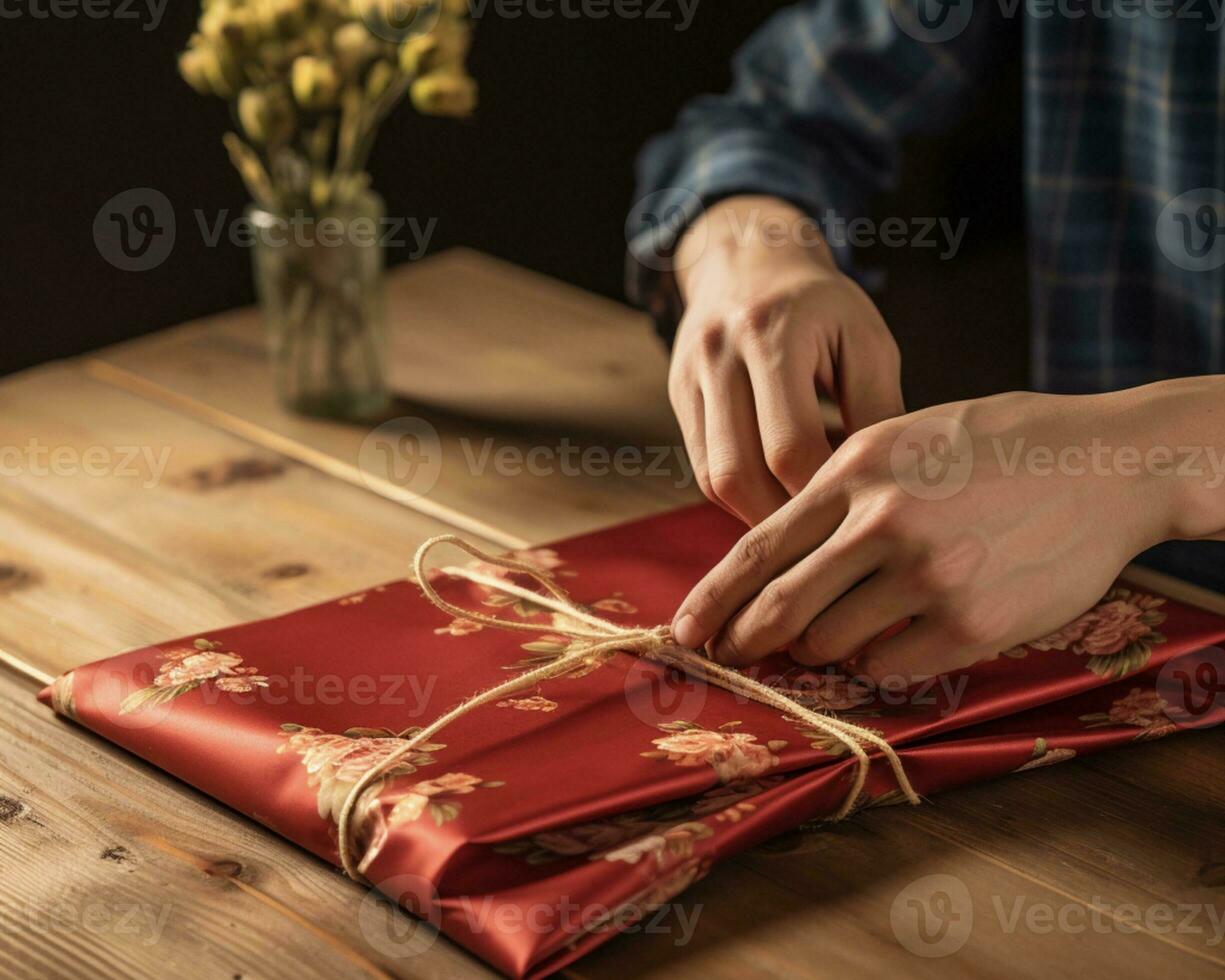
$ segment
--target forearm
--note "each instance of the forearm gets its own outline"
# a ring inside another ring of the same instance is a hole
[[[1117,421],[1119,435],[1111,449],[1116,467],[1139,472],[1153,498],[1155,543],[1166,540],[1225,539],[1225,375],[1170,380],[1105,395],[1108,417]]]

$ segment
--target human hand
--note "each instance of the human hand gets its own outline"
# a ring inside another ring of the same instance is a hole
[[[677,282],[687,306],[678,330],[669,375],[669,393],[698,482],[705,495],[750,525],[758,524],[803,489],[831,452],[818,407],[817,388],[839,399],[849,433],[904,412],[900,383],[900,358],[896,344],[870,298],[839,270],[811,222],[792,206],[772,198],[735,197],[715,204],[683,237],[676,256]]]
[[[679,644],[707,648],[717,662],[742,666],[785,646],[803,664],[828,666],[857,656],[858,672],[885,686],[899,686],[971,664],[1063,626],[1097,601],[1131,558],[1154,543],[1187,533],[1180,524],[1190,512],[1174,478],[1089,461],[1090,441],[1134,449],[1137,460],[1153,446],[1156,406],[1132,392],[1076,397],[1015,393],[940,406],[865,428],[847,441],[800,494],[744,536],[730,554],[697,585],[679,608],[673,627]],[[882,632],[907,619],[907,628],[874,642]]]

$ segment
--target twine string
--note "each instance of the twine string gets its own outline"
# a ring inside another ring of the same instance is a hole
[[[352,785],[338,817],[338,849],[345,872],[356,880],[362,876],[363,862],[354,854],[355,816],[364,793],[409,753],[455,721],[483,705],[569,672],[575,666],[619,652],[634,654],[676,668],[717,687],[798,718],[845,747],[857,763],[850,790],[833,819],[841,820],[851,812],[863,789],[871,766],[869,747],[885,757],[903,794],[912,805],[921,802],[894,748],[879,734],[833,715],[809,709],[774,688],[714,662],[697,651],[677,646],[669,626],[642,627],[617,625],[579,606],[551,576],[533,564],[509,557],[489,555],[456,535],[439,535],[424,542],[413,557],[415,579],[431,604],[455,617],[501,630],[562,635],[576,643],[554,661],[525,671],[468,698],[404,740],[403,744],[366,772]],[[544,594],[474,568],[446,567],[443,572],[558,613],[562,619],[546,624],[510,620],[478,610],[463,608],[441,597],[428,576],[425,562],[431,550],[449,543],[485,565],[529,577],[548,592]]]

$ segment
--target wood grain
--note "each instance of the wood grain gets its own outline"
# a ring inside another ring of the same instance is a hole
[[[385,932],[387,912],[363,901],[365,890],[278,837],[80,729],[57,720],[33,700],[29,689],[0,672],[0,973],[10,976],[137,978],[290,976],[331,980],[338,976],[486,977],[495,974],[441,937],[431,937],[427,950],[408,959],[393,954],[407,947],[411,933]],[[396,929],[413,930],[410,920],[396,912]],[[370,916],[365,931],[357,910],[364,908]],[[316,925],[305,929],[299,916]]]
[[[1201,855],[1222,844],[1222,809],[1192,805],[1177,796],[1158,799],[1073,763],[946,793],[928,807],[872,810],[823,832],[792,835],[762,847],[722,867],[676,900],[681,906],[660,916],[661,933],[621,937],[578,964],[576,974],[587,977],[695,975],[706,977],[779,976],[985,978],[1166,975],[1184,977],[1220,977],[1225,969],[1225,954],[1217,930],[1225,913],[1223,888],[1195,878]],[[913,937],[914,918],[898,907],[925,877],[941,875],[965,889],[953,912],[972,921],[965,944],[943,956],[921,957],[902,947],[899,936]],[[1127,755],[1164,755],[1166,764],[1197,739],[1185,736],[1113,756],[1125,767]],[[1202,737],[1197,762],[1220,758],[1225,731]],[[699,925],[688,943],[679,924],[697,917]]]
[[[92,379],[72,365],[40,369],[0,384],[0,446],[19,447],[23,455],[8,459],[0,498],[0,648],[51,675],[126,648],[284,612],[406,575],[414,548],[429,535],[457,530],[195,421]],[[162,476],[141,457],[120,468],[129,448],[167,456]],[[109,454],[109,465],[86,469],[91,450]]]
[[[699,500],[665,396],[666,357],[644,318],[627,308],[465,250],[455,250],[397,271],[389,280],[393,385],[403,398],[393,415],[425,420],[437,434],[441,473],[428,492],[366,441],[372,429],[295,418],[279,406],[269,384],[259,316],[253,309],[236,311],[102,352],[91,367],[98,378],[164,401],[248,439],[456,525],[470,527],[509,546],[562,538]]]

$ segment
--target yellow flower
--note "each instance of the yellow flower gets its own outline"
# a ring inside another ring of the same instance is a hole
[[[239,119],[246,134],[255,143],[274,145],[284,144],[292,135],[294,124],[294,113],[292,103],[285,89],[279,86],[270,86],[263,89],[247,88],[240,93],[237,108]]]
[[[180,74],[192,87],[203,94],[214,94],[223,98],[233,98],[242,82],[241,72],[228,47],[224,42],[213,44],[196,35],[188,49],[180,55],[179,64]]]
[[[465,116],[471,113],[477,102],[477,85],[471,77],[454,71],[437,71],[424,75],[412,83],[410,93],[414,106],[423,114],[443,116]]]
[[[365,24],[355,21],[340,26],[332,35],[332,42],[336,63],[341,73],[347,76],[353,76],[378,54],[379,46],[377,41]]]
[[[400,48],[399,57],[401,68],[406,74],[417,75],[441,69],[461,70],[469,45],[471,32],[464,26],[454,21],[443,20],[429,32],[408,38]]]
[[[302,107],[310,109],[320,109],[329,107],[335,103],[340,86],[340,81],[334,64],[327,59],[304,55],[295,59],[292,66],[292,88],[295,99]]]

